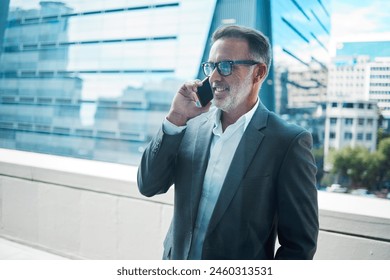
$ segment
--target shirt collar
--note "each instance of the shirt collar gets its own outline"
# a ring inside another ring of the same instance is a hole
[[[253,117],[253,116],[257,109],[259,105],[259,97],[252,109],[239,118],[234,125],[244,123],[243,130],[244,131],[245,131]],[[221,110],[219,109],[217,109],[215,116],[214,122],[214,126],[216,130],[222,129],[221,128]]]

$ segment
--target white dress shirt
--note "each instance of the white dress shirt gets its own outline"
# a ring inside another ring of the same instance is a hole
[[[242,116],[233,124],[227,127],[224,132],[222,131],[221,116],[221,110],[215,110],[215,124],[213,130],[213,135],[210,150],[209,159],[204,179],[202,193],[198,210],[197,218],[193,235],[192,243],[189,255],[189,259],[201,259],[203,244],[209,223],[223,184],[234,155],[240,141],[259,104],[259,99],[253,108],[248,112]],[[186,126],[177,127],[165,119],[163,123],[163,129],[165,133],[173,135],[181,132]]]

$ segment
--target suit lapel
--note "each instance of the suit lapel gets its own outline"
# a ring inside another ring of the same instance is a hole
[[[258,130],[266,126],[268,115],[268,110],[260,103],[258,108],[244,133],[235,153],[227,174],[219,197],[210,221],[208,232],[211,232],[216,226],[228,207],[236,192],[246,172],[264,137],[263,133]]]
[[[193,152],[192,159],[192,169],[193,179],[191,189],[191,212],[192,226],[194,226],[196,220],[198,208],[203,186],[204,177],[208,164],[211,141],[212,134],[212,130],[214,126],[213,114],[209,114],[208,116],[204,118],[199,126],[198,130],[195,137],[195,148]]]

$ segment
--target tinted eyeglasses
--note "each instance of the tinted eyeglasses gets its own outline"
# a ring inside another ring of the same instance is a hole
[[[218,73],[223,76],[228,76],[232,74],[233,66],[234,65],[247,65],[251,66],[259,63],[261,63],[256,61],[250,60],[237,60],[235,61],[222,61],[214,63],[215,62],[206,62],[202,63],[202,67],[203,71],[206,76],[211,76],[211,75],[215,68],[217,68]]]

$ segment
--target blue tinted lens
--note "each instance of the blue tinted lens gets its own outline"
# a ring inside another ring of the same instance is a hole
[[[206,76],[210,76],[213,71],[215,67],[213,63],[204,63],[203,66],[203,71]]]
[[[230,62],[226,61],[222,61],[218,63],[218,69],[220,74],[225,76],[230,75],[232,70],[232,66]]]

